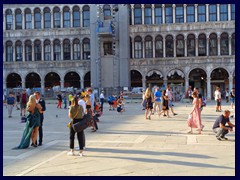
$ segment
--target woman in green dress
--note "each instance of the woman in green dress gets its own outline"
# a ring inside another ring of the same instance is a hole
[[[32,145],[33,147],[37,147],[36,141],[38,134],[38,129],[40,125],[40,118],[41,106],[38,102],[37,104],[36,101],[35,95],[31,95],[27,104],[27,110],[29,113],[27,116],[26,126],[25,127],[21,141],[19,145],[20,146],[18,146],[12,149],[21,149],[28,148],[30,144],[30,138],[32,141]]]

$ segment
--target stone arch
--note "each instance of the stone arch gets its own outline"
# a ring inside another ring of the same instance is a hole
[[[134,69],[130,71],[130,75],[131,87],[142,87],[143,86],[142,83],[142,77],[143,77],[141,73],[142,72],[140,72],[137,70]]]

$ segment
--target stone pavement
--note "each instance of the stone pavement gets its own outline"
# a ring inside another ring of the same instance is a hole
[[[69,130],[66,125],[69,121],[67,109],[57,109],[55,104],[47,104],[47,110],[45,113],[43,146],[35,148],[31,147],[21,150],[12,150],[11,148],[19,144],[25,124],[20,122],[20,112],[14,109],[13,118],[8,118],[7,109],[3,107],[3,176],[71,176],[75,175],[84,176],[183,176],[203,176],[207,175],[212,176],[235,176],[235,131],[228,134],[229,141],[218,141],[215,137],[211,129],[214,121],[221,113],[215,111],[215,106],[212,101],[202,112],[202,120],[205,127],[203,132],[200,136],[194,129],[194,134],[187,134],[188,130],[186,122],[188,115],[192,107],[190,104],[174,103],[174,111],[179,114],[170,118],[162,117],[159,120],[157,115],[153,115],[151,120],[146,120],[144,114],[139,103],[132,103],[126,104],[126,112],[121,114],[114,111],[107,111],[108,106],[105,102],[105,111],[98,124],[100,129],[96,132],[91,132],[90,128],[85,130],[86,140],[86,149],[83,157],[75,156],[67,156],[69,145]],[[224,104],[222,109],[230,108],[230,105]],[[235,123],[235,119],[231,118],[231,122]],[[78,146],[77,139],[74,146]]]

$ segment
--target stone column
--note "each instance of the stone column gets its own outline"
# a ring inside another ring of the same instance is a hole
[[[173,47],[174,57],[176,57],[176,38],[174,37],[173,41],[174,49]]]
[[[134,43],[134,39],[132,39],[132,58],[135,58],[135,54]]]
[[[210,21],[209,20],[209,4],[206,4],[206,22]]]
[[[31,22],[32,20],[32,29],[36,29],[35,28],[34,25],[35,27],[35,22],[34,13],[32,13]]]
[[[64,88],[64,81],[62,77],[60,80],[60,87],[63,88]]]
[[[220,21],[220,4],[217,4],[217,21]]]
[[[146,79],[144,75],[142,78],[142,85],[143,89],[146,89]]]
[[[35,61],[34,50],[34,41],[32,44],[32,61]]]
[[[176,15],[176,8],[175,10],[176,6],[175,4],[172,5],[173,11],[173,23],[175,23]]]
[[[6,30],[6,16],[7,15],[3,14],[3,30]]]
[[[210,100],[211,100],[211,78],[209,77],[207,77],[207,99]]]
[[[7,44],[3,43],[3,49],[4,47],[3,52],[3,62],[6,62],[6,48],[7,50],[6,45]],[[4,70],[4,67],[3,68]]]
[[[44,95],[45,93],[45,87],[44,78],[42,78],[41,81],[41,94]]]
[[[155,6],[156,5],[152,4],[152,24],[155,24]]]
[[[42,40],[41,43],[41,59],[43,62],[45,58],[44,55],[44,40]]]
[[[165,4],[162,4],[162,24],[165,24]]]
[[[51,47],[51,51],[52,61],[54,61],[54,45],[52,41],[50,45]]]
[[[13,50],[13,62],[17,61],[16,60],[16,55],[15,42],[14,42],[12,46]]]
[[[185,96],[185,92],[187,92],[189,85],[189,78],[187,77],[185,77],[185,87],[184,98]]]
[[[12,14],[13,18],[13,28],[11,29],[15,30],[15,23],[16,25],[15,20],[15,13]]]
[[[73,27],[73,11],[71,10],[69,11],[70,15],[70,28]]]
[[[206,55],[209,56],[209,37],[207,37],[206,40],[207,40],[206,43]]]
[[[229,90],[230,92],[233,86],[233,78],[232,74],[230,74],[228,80],[229,78]]]
[[[132,21],[132,25],[134,25],[134,5],[131,4],[131,15]]]
[[[25,45],[23,41],[22,45],[23,43],[22,47],[23,47],[22,53],[22,58],[24,63],[25,61]]]
[[[195,22],[199,21],[198,20],[198,4],[195,4]]]
[[[81,40],[80,43],[80,59],[83,60],[83,44]]]
[[[182,5],[184,6],[184,23],[188,22],[187,21],[187,4]]]
[[[73,56],[74,58],[73,53],[73,40],[70,40],[70,60],[73,60]]]
[[[228,21],[232,20],[231,19],[231,4],[228,4]],[[229,90],[230,90],[230,89],[229,88]]]
[[[81,8],[80,11],[80,27],[83,27],[83,13]]]
[[[42,9],[41,16],[41,28],[44,29],[44,13]]]
[[[231,44],[232,37],[230,33],[229,35],[229,43],[228,41],[229,47],[229,55],[232,55],[232,51]]]
[[[196,56],[198,56],[198,38],[196,36],[195,43],[195,48]]]
[[[60,43],[61,51],[61,56],[60,60],[64,60],[63,51],[64,53],[63,41],[62,39]]]
[[[60,11],[60,27],[61,25],[60,29],[61,28],[65,27],[63,25],[64,18],[63,17],[63,11]]]
[[[82,79],[80,80],[81,88],[81,89],[84,88],[84,79]]]
[[[54,19],[53,15],[53,11],[49,12],[51,13],[51,28],[55,27],[54,26],[53,23],[53,17]]]
[[[22,13],[22,29],[26,29],[25,24],[25,15],[26,14]]]
[[[164,82],[164,86],[167,87],[167,79],[168,81],[167,77],[165,77],[163,78]]]
[[[155,39],[153,39],[153,49],[152,47],[153,51],[153,58],[155,58]]]
[[[217,47],[218,45],[217,50],[218,56],[220,56],[220,36],[218,36],[217,39]]]
[[[187,38],[184,38],[184,57],[187,57]]]
[[[144,17],[145,16],[144,9],[145,9],[144,4],[141,4],[142,12],[142,24],[146,23],[143,21],[145,20]]]
[[[24,78],[20,78],[22,79],[21,83],[22,81],[22,88],[25,89],[26,88],[26,84],[24,83],[26,83]]]
[[[165,59],[166,55],[166,40],[164,36],[163,38],[163,56]]]
[[[143,56],[141,57],[145,58],[145,40],[142,40],[142,48]]]

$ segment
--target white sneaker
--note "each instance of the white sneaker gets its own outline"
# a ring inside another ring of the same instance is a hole
[[[83,153],[78,153],[78,156],[82,157],[83,155]]]
[[[75,155],[73,151],[70,151],[66,154],[69,156],[74,156]]]

